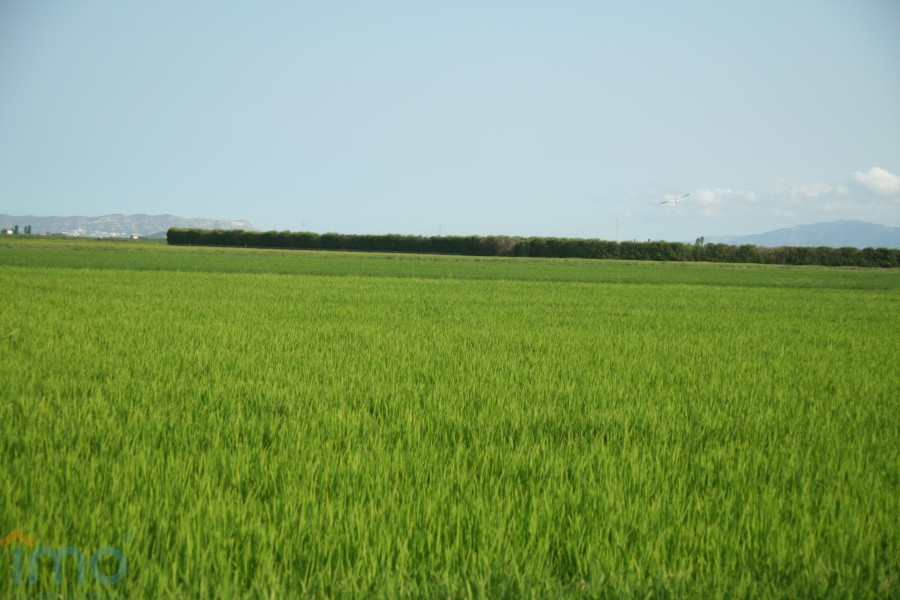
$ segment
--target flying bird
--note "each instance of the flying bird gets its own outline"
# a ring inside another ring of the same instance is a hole
[[[660,201],[660,204],[665,204],[670,203],[677,204],[683,199],[691,195],[688,193],[677,198],[670,200],[668,200]]]

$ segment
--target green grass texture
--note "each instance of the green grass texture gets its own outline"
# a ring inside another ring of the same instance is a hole
[[[163,244],[59,240],[0,240],[0,537],[20,529],[35,542],[11,541],[0,549],[0,597],[668,598],[897,598],[900,592],[900,271],[834,268],[490,258],[170,247]]]

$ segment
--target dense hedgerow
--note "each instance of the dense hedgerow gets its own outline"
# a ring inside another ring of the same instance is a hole
[[[477,256],[512,256],[525,257],[676,261],[870,267],[900,267],[900,250],[883,248],[775,247],[654,241],[642,242],[615,242],[596,239],[492,236],[443,236],[431,237],[391,234],[383,235],[351,235],[345,234],[278,231],[256,232],[237,230],[208,230],[171,228],[167,233],[168,243],[174,245],[202,245],[271,248],[450,254]]]

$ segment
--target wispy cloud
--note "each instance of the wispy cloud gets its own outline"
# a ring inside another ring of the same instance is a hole
[[[744,204],[757,202],[757,194],[752,191],[718,187],[716,188],[701,188],[693,193],[694,202],[700,207],[699,213],[704,216],[716,216],[719,206],[731,203],[739,203]]]
[[[854,181],[867,191],[877,196],[884,197],[895,197],[900,199],[900,177],[886,170],[876,166],[864,172],[858,171],[854,172],[852,176]]]
[[[687,218],[693,216],[717,221],[739,229],[743,227],[762,230],[801,224],[840,219],[854,219],[884,223],[896,223],[900,217],[900,177],[880,167],[874,167],[866,171],[848,172],[842,177],[831,181],[795,182],[779,178],[768,189],[752,190],[723,187],[706,187],[694,190],[684,203],[672,208],[672,214]]]
[[[657,197],[658,201],[669,200],[662,214],[667,218],[676,217],[683,222],[691,222],[692,217],[706,224],[702,227],[732,228],[739,231],[743,229],[747,232],[762,231],[800,224],[843,219],[861,220],[893,225],[900,222],[900,177],[880,167],[874,167],[865,171],[846,171],[844,175],[831,181],[797,182],[779,178],[765,188],[751,190],[711,186],[694,189],[689,196],[676,204],[670,201],[676,196]]]
[[[793,184],[779,178],[775,184],[775,195],[765,201],[771,205],[769,214],[785,220],[812,222],[816,220],[843,218],[866,220],[897,220],[897,208],[900,204],[900,178],[888,171],[879,167],[873,167],[867,171],[854,171],[842,181]]]
[[[798,185],[789,184],[782,179],[777,179],[775,185],[776,193],[779,197],[802,201],[832,196],[838,196],[847,194],[850,190],[846,185],[840,184],[818,183]]]

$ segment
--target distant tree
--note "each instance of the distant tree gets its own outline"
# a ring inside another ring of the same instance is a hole
[[[30,235],[32,232],[32,226],[30,225],[26,225],[24,228],[24,232],[26,235]]]
[[[705,242],[705,239],[702,235],[701,237],[698,237],[695,242],[695,245],[699,246],[703,246]]]
[[[13,230],[14,234],[18,234],[19,232],[19,226],[15,224]]]

